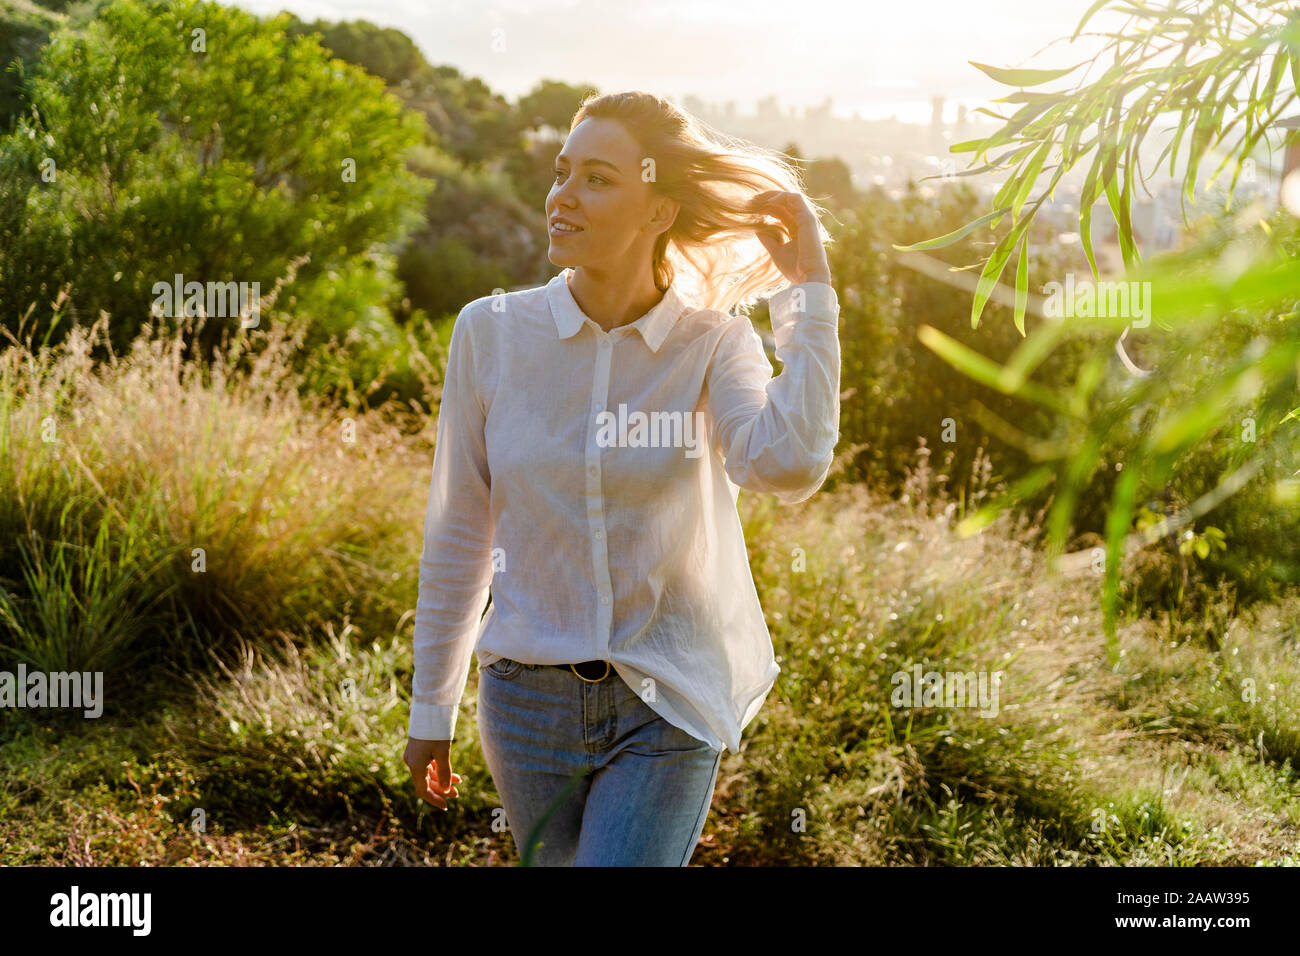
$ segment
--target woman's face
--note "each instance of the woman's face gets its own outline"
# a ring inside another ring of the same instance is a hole
[[[653,192],[652,183],[643,180],[643,158],[640,147],[620,123],[612,120],[589,118],[579,123],[570,133],[556,161],[556,177],[546,201],[550,262],[561,267],[635,262],[638,257],[649,261],[658,235],[672,224],[676,211],[675,204]],[[579,228],[570,232],[556,222],[558,217]]]

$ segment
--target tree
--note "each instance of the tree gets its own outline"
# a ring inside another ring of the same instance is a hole
[[[361,67],[371,74],[380,77],[390,86],[421,81],[429,67],[427,61],[411,39],[399,30],[381,27],[364,20],[335,23],[321,20],[305,23],[290,15],[286,31],[292,36],[317,34],[322,46],[338,58]]]
[[[919,332],[923,342],[963,372],[1010,394],[1022,394],[1055,414],[1056,428],[1050,436],[1019,435],[1039,463],[994,503],[961,525],[972,534],[1002,510],[1054,481],[1057,488],[1048,522],[1050,553],[1060,557],[1079,487],[1100,464],[1111,434],[1138,420],[1140,439],[1124,449],[1107,519],[1103,600],[1110,655],[1116,657],[1115,620],[1122,559],[1132,549],[1183,530],[1261,473],[1274,475],[1274,501],[1294,500],[1296,488],[1284,471],[1300,464],[1293,423],[1300,333],[1296,325],[1300,270],[1296,268],[1297,208],[1268,217],[1256,204],[1221,218],[1190,248],[1144,265],[1132,224],[1132,200],[1139,183],[1146,190],[1139,150],[1159,116],[1176,114],[1177,129],[1155,163],[1169,159],[1171,177],[1185,143],[1181,196],[1192,199],[1202,162],[1238,128],[1241,136],[1225,150],[1210,182],[1229,169],[1227,213],[1239,178],[1295,99],[1300,79],[1300,12],[1283,0],[1195,2],[1175,0],[1163,8],[1100,0],[1086,12],[1070,41],[1106,6],[1130,16],[1123,29],[1097,33],[1107,42],[1095,58],[1061,70],[977,68],[1017,91],[997,101],[1021,106],[1009,117],[983,110],[1005,124],[990,136],[952,146],[981,162],[991,150],[1007,147],[999,156],[957,175],[1010,170],[988,213],[943,237],[895,249],[916,253],[994,231],[1010,216],[983,267],[971,306],[973,327],[1013,253],[1018,258],[1014,320],[1022,335],[1029,306],[1027,259],[1031,221],[1066,173],[1091,154],[1078,205],[1079,236],[1093,280],[1100,278],[1092,241],[1092,208],[1103,196],[1115,219],[1127,282],[1149,282],[1152,329],[1146,342],[1155,367],[1126,374],[1119,383],[1106,377],[1106,353],[1096,350],[1080,364],[1074,383],[1065,389],[1031,380],[1036,368],[1063,343],[1098,328],[1121,331],[1119,350],[1135,324],[1133,314],[1051,316],[1035,308],[1042,321],[1003,367],[926,326]],[[1136,501],[1164,485],[1189,458],[1210,449],[1226,474],[1188,506],[1136,534],[1129,531]],[[1095,81],[1052,93],[1031,89],[1060,79],[1110,52],[1112,63]],[[1029,199],[1040,179],[1051,173],[1046,189]],[[1235,439],[1239,421],[1251,437]],[[1003,421],[1006,435],[1018,431]]]
[[[549,126],[562,136],[567,135],[571,121],[585,96],[595,88],[590,86],[579,86],[551,80],[542,80],[528,93],[519,99],[517,106],[520,114],[528,126],[535,129],[542,126]]]
[[[15,8],[6,5],[0,8],[0,131],[7,130],[13,117],[21,111],[23,105],[20,89],[22,75],[37,59],[39,49],[47,42],[49,35],[59,24],[63,17],[41,7]]]
[[[809,193],[829,208],[844,208],[852,205],[858,200],[858,190],[853,186],[851,172],[847,164],[837,156],[829,158],[813,160],[808,165],[806,173],[806,182]]]
[[[38,322],[62,286],[70,284],[75,313],[94,318],[101,309],[113,315],[113,347],[123,347],[149,315],[157,282],[171,283],[176,274],[201,283],[257,283],[266,294],[294,259],[308,258],[287,295],[331,303],[326,315],[341,326],[386,312],[385,297],[396,295],[396,281],[371,263],[418,223],[426,185],[404,168],[404,155],[422,139],[422,121],[385,93],[381,81],[328,56],[312,37],[287,38],[284,16],[266,20],[214,3],[149,4],[117,0],[81,33],[55,32],[28,90],[37,115],[24,117],[0,143],[0,241],[7,253],[0,265],[0,314],[8,325],[34,303]],[[348,275],[353,300],[321,287],[332,282],[332,275]],[[204,328],[203,348],[216,344],[227,319]],[[377,281],[355,281],[369,269]]]
[[[516,196],[513,183],[502,173],[464,167],[453,158],[433,150],[422,150],[415,169],[436,182],[425,204],[425,222],[398,256],[398,271],[413,309],[422,309],[432,317],[455,315],[466,302],[491,293],[494,288],[511,288],[525,280],[545,281],[547,262],[544,218],[541,203],[529,207]]]

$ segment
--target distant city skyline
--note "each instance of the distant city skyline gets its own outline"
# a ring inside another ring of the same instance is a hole
[[[720,108],[731,100],[739,114],[752,115],[759,100],[775,95],[783,110],[820,106],[830,96],[832,117],[930,122],[932,96],[943,96],[951,120],[959,103],[973,109],[1009,92],[966,61],[1043,68],[1071,65],[1094,55],[1101,42],[1094,37],[1047,45],[1072,33],[1090,0],[983,0],[978,5],[960,0],[932,0],[924,4],[867,2],[848,8],[831,0],[805,0],[797,5],[769,0],[724,3],[692,0],[610,4],[592,0],[510,0],[494,3],[451,0],[431,5],[419,0],[240,0],[235,5],[261,15],[287,10],[304,19],[365,20],[407,32],[431,63],[452,65],[514,101],[544,79],[595,85],[601,92],[635,88],[655,91],[678,102],[691,95]],[[1121,18],[1101,14],[1094,25],[1117,25]]]

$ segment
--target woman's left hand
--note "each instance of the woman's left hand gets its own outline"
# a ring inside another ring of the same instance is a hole
[[[792,284],[814,281],[830,284],[831,276],[815,213],[803,193],[784,191],[768,191],[758,194],[753,201],[753,210],[780,220],[790,238],[785,241],[781,227],[770,225],[758,227],[756,233],[777,267]]]

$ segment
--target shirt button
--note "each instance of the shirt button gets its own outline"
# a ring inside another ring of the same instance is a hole
[[[602,604],[607,605],[610,603],[610,598],[608,595],[604,595],[601,599]]]
[[[606,349],[610,348],[610,343],[609,339],[603,339],[601,342],[601,348]]]
[[[588,470],[590,475],[595,476],[598,470],[596,466],[591,465]]]
[[[594,533],[595,539],[599,540],[603,538],[603,532],[597,529]]]

